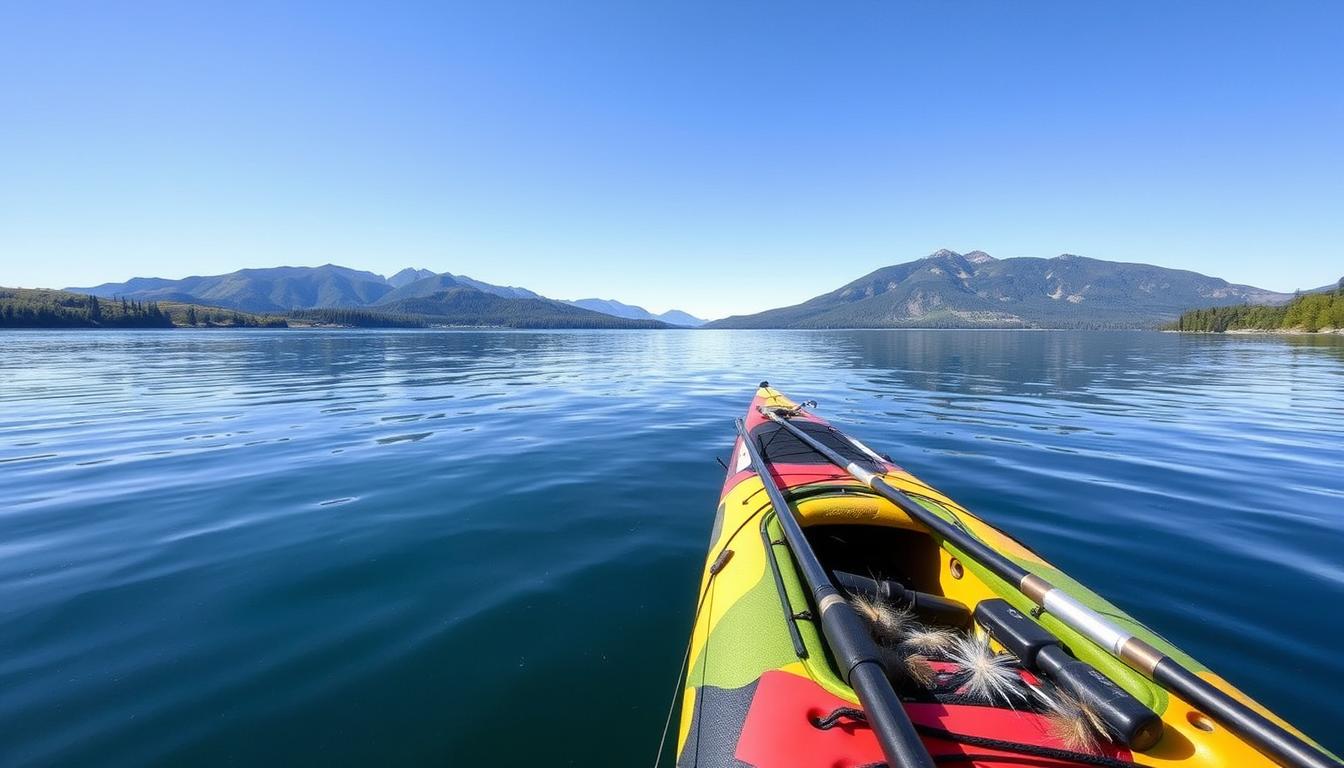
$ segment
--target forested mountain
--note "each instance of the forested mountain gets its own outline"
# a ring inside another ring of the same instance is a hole
[[[520,298],[545,299],[541,295],[524,288],[513,286],[502,286],[480,281],[464,275],[456,275],[448,272],[436,273],[426,270],[415,270],[405,269],[387,280],[398,289],[381,298],[379,303],[386,303],[402,299],[427,296],[458,286],[465,286],[505,298]],[[412,280],[404,279],[412,274],[419,276]]]
[[[1300,330],[1310,332],[1344,329],[1344,278],[1341,278],[1337,286],[1320,288],[1294,298],[1289,304],[1280,306],[1266,306],[1240,305],[1191,310],[1183,314],[1166,328],[1170,330],[1207,332],[1222,332],[1232,330]]]
[[[465,286],[459,286],[427,296],[407,298],[381,305],[378,309],[397,314],[423,318],[439,324],[477,326],[499,326],[523,328],[666,328],[666,324],[657,321],[620,318],[545,299],[507,298]]]
[[[140,300],[172,300],[204,304],[260,313],[285,312],[296,309],[332,307],[361,307],[372,303],[394,289],[380,275],[333,265],[318,267],[282,267],[259,269],[245,269],[219,276],[195,276],[177,280],[153,278],[136,278],[124,283],[108,283],[88,288],[71,288],[66,290],[104,297],[123,297]]]
[[[1105,261],[1067,254],[1052,258],[1015,258],[998,260],[979,250],[963,254],[943,249],[923,259],[882,268],[837,289],[797,305],[716,321],[706,327],[733,328],[1032,327],[1068,328],[1153,327],[1174,319],[1185,309],[1240,301],[1258,304],[1285,301],[1292,297],[1191,272],[1148,265]]]
[[[389,304],[406,299],[419,298],[433,295],[457,287],[466,285],[450,275],[432,275],[403,285],[389,292],[372,304],[376,306]]]
[[[465,276],[408,267],[387,278],[377,274],[333,265],[318,267],[284,267],[242,270],[224,275],[190,277],[178,280],[155,278],[137,278],[121,283],[108,283],[88,288],[71,288],[66,290],[105,298],[122,297],[139,301],[167,301],[192,302],[256,313],[286,313],[302,310],[329,309],[365,309],[378,311],[407,299],[427,298],[459,287],[472,289],[507,300],[552,301],[526,288],[496,285]],[[607,308],[590,308],[609,316],[641,321],[664,319],[638,308],[610,301]],[[702,321],[675,310],[666,314],[667,322],[682,325],[697,325]],[[510,316],[537,316],[534,306],[519,306]],[[634,327],[649,327],[637,322]],[[366,322],[370,315],[360,315]]]

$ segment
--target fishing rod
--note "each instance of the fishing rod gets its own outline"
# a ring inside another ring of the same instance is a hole
[[[774,508],[785,538],[809,588],[818,611],[821,629],[846,682],[856,693],[888,764],[894,768],[933,768],[934,764],[890,683],[876,647],[863,621],[831,581],[805,536],[800,523],[747,432],[742,419],[735,421],[739,436]]]
[[[1176,693],[1253,746],[1258,751],[1286,768],[1344,768],[1344,765],[1217,688],[1176,661],[1039,576],[1024,569],[963,530],[915,502],[910,496],[890,485],[877,474],[845,458],[793,424],[775,410],[758,405],[760,414],[786,429],[806,445],[949,542],[1052,615],[1146,677]],[[802,409],[780,409],[790,415],[797,415]]]

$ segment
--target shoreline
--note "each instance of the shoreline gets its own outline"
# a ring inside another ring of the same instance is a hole
[[[1310,336],[1333,335],[1344,335],[1344,328],[1326,328],[1316,331],[1309,331],[1298,328],[1293,329],[1272,330],[1250,329],[1230,329],[1222,333],[1241,335],[1295,335]]]
[[[1309,331],[1299,328],[1290,329],[1230,329],[1223,331],[1193,331],[1170,329],[1163,330],[1164,333],[1189,334],[1212,335],[1272,335],[1295,336],[1319,336],[1344,335],[1344,328],[1327,328],[1316,331]]]

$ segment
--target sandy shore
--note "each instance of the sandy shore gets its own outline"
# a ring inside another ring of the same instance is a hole
[[[1335,334],[1344,335],[1344,328],[1337,329],[1333,328],[1324,328],[1318,331],[1313,332],[1298,328],[1298,329],[1267,330],[1253,329],[1230,329],[1224,332],[1228,334],[1249,335],[1324,335]]]

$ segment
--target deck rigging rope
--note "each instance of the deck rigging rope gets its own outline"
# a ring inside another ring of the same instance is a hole
[[[664,751],[671,720],[676,709],[677,697],[682,691],[681,685],[683,676],[686,672],[694,636],[693,631],[687,642],[684,656],[680,666],[674,686],[674,692],[668,708],[664,725],[662,729],[657,754],[653,768],[659,768]],[[697,618],[699,611],[697,606]]]
[[[1055,760],[1079,763],[1107,768],[1134,768],[1138,763],[1102,755],[1031,744],[1027,744],[954,732],[933,726],[914,723],[914,727],[921,735],[961,744]],[[866,714],[860,709],[852,707],[839,707],[827,715],[813,720],[812,725],[821,730],[828,730],[837,726],[844,719],[867,723]],[[969,755],[946,756],[935,756],[935,762],[970,760],[975,758]],[[861,768],[886,768],[887,763],[872,763]],[[981,760],[994,760],[996,756],[979,756]]]

